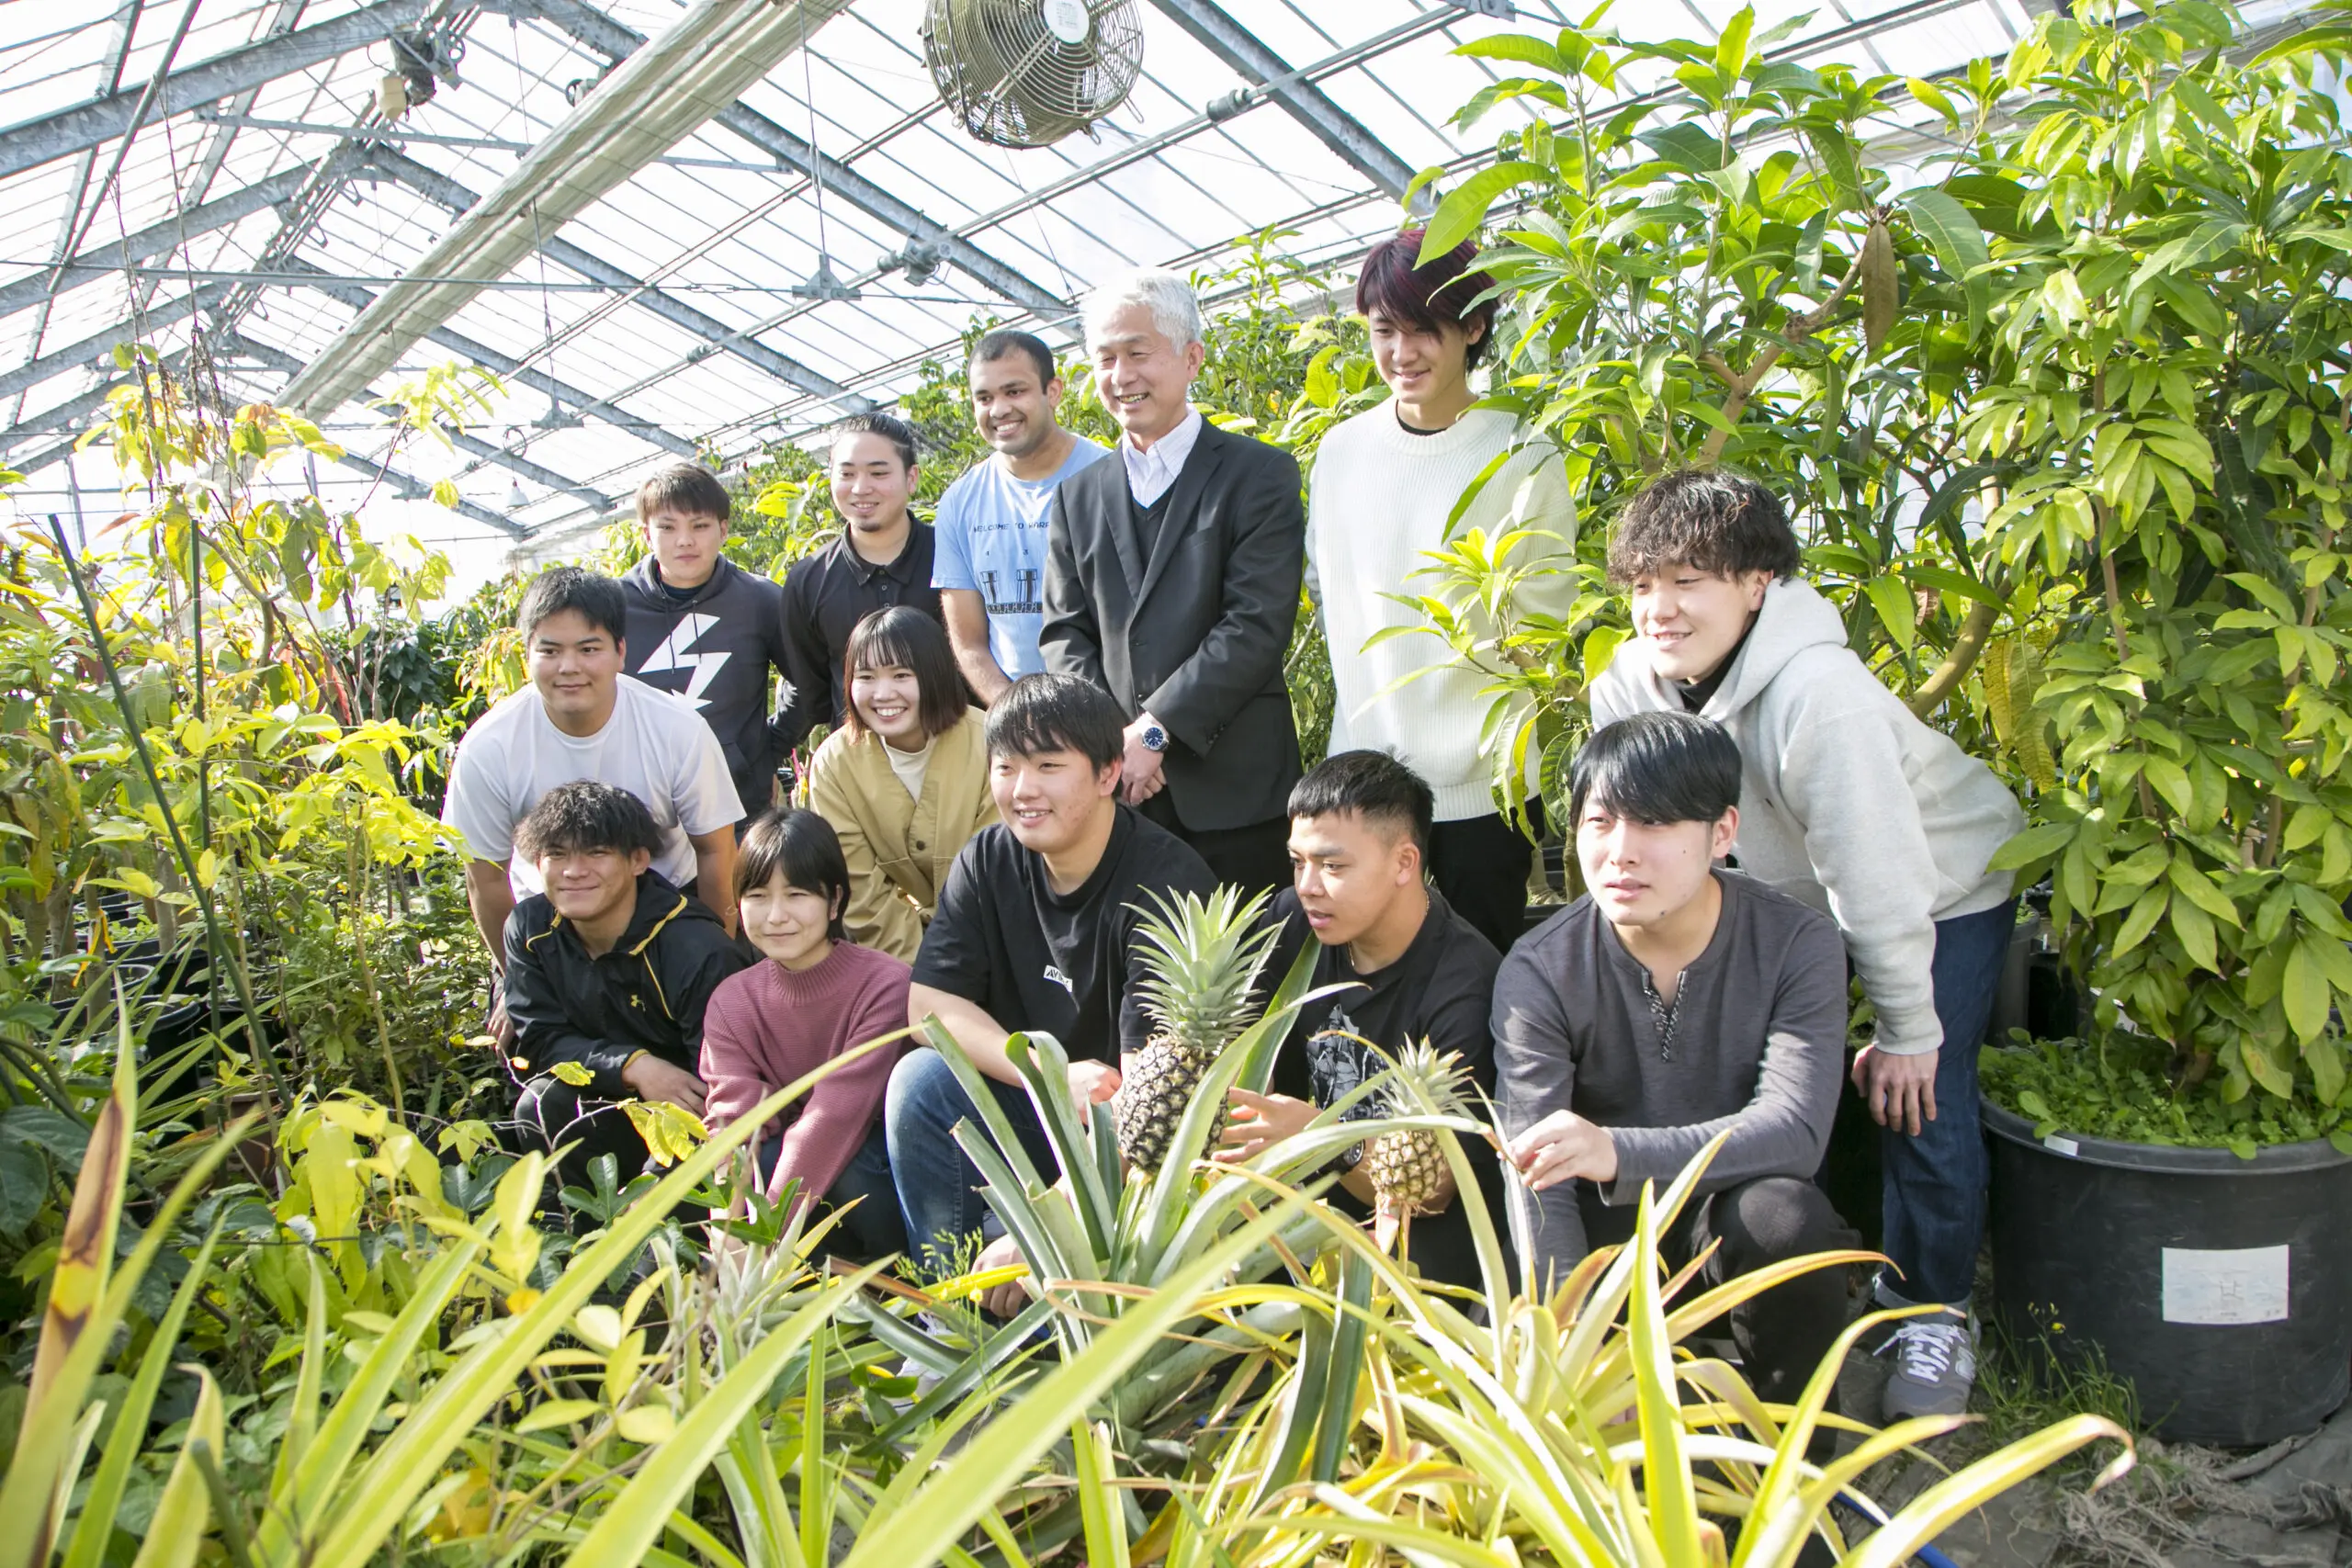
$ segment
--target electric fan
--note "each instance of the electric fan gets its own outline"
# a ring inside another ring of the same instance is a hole
[[[942,98],[975,139],[1009,147],[1043,147],[1091,126],[1124,101],[1140,72],[1143,36],[1134,0],[930,0],[922,29],[927,63]]]

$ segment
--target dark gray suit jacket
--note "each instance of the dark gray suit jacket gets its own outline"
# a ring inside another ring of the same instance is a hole
[[[1283,667],[1301,598],[1305,524],[1298,464],[1281,449],[1204,424],[1170,494],[1164,522],[1146,560],[1132,559],[1132,532],[1120,521],[1132,506],[1125,463],[1117,458],[1091,465],[1059,486],[1051,512],[1041,649],[1046,669],[1082,676],[1108,689],[1129,716],[1150,711],[1171,733],[1165,761],[1167,792],[1179,822],[1194,831],[1237,829],[1283,817],[1302,769]]]

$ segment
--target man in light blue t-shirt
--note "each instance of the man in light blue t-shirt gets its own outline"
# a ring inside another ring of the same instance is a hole
[[[933,576],[959,669],[982,704],[989,704],[1015,679],[1045,670],[1039,650],[1048,521],[1055,493],[1061,482],[1108,454],[1106,448],[1059,427],[1054,416],[1065,387],[1047,345],[1027,332],[999,331],[981,339],[968,369],[977,425],[995,452],[956,481],[942,498],[935,516],[936,547]]]

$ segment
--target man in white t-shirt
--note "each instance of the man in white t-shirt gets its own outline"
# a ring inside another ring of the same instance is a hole
[[[1045,669],[1039,648],[1049,515],[1060,482],[1107,455],[1107,449],[1058,425],[1055,415],[1065,388],[1048,346],[1031,333],[1008,330],[990,333],[976,347],[967,371],[975,419],[993,454],[956,479],[942,497],[936,513],[933,576],[958,668],[983,706],[991,704],[1012,681]]]
[[[496,964],[503,961],[505,920],[519,899],[543,890],[537,867],[514,853],[514,832],[542,796],[563,784],[590,779],[627,790],[646,804],[661,831],[662,848],[650,868],[674,886],[697,894],[733,932],[734,825],[743,813],[719,741],[686,700],[623,676],[627,605],[619,583],[576,567],[557,567],[543,573],[526,591],[518,615],[532,684],[500,700],[467,732],[457,752],[441,817],[466,842],[469,906]]]

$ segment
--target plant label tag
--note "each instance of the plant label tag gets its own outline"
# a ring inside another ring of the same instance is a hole
[[[2167,1323],[2225,1325],[2286,1321],[2290,1315],[2290,1247],[2282,1246],[2232,1249],[2195,1249],[2166,1247],[2162,1249],[2162,1317]]]
[[[2076,1141],[2053,1133],[2041,1140],[2044,1146],[2060,1156],[2070,1158],[2077,1157],[2079,1151],[2079,1145]]]

